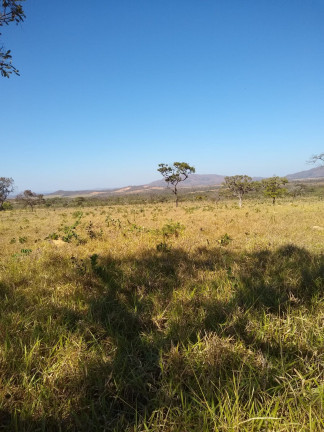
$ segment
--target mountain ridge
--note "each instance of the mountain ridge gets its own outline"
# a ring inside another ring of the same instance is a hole
[[[324,178],[324,165],[312,168],[308,170],[301,171],[296,173],[285,175],[288,180],[308,179]]]
[[[57,197],[96,196],[103,196],[119,194],[140,193],[152,191],[162,190],[167,187],[166,183],[164,179],[159,179],[144,185],[132,185],[123,187],[115,188],[85,189],[72,191],[60,190],[47,194],[46,197]],[[225,175],[215,174],[191,174],[185,182],[179,184],[179,188],[189,188],[213,186],[218,186],[225,180]],[[321,166],[291,174],[285,176],[289,181],[300,180],[307,180],[324,178],[324,166]],[[251,177],[255,180],[260,180],[267,177]]]

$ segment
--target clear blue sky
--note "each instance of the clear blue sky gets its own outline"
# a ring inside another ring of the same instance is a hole
[[[20,77],[0,78],[1,103],[0,176],[13,177],[18,190],[52,191],[62,189],[102,188],[146,183],[158,179],[157,164],[185,161],[195,166],[198,173],[262,175],[282,175],[311,168],[305,162],[312,154],[324,151],[324,0],[174,0],[44,1],[26,0],[24,7],[27,17],[24,23],[2,28],[2,44],[12,51],[14,65],[22,72]]]

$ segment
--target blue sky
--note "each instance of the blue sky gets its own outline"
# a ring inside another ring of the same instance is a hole
[[[311,155],[324,151],[324,0],[164,0],[54,1],[27,0],[24,5],[27,17],[24,23],[2,28],[2,44],[12,51],[14,65],[22,72],[20,77],[0,78],[1,103],[0,176],[14,177],[17,190],[53,191],[59,189],[103,188],[145,183],[158,179],[157,164],[185,161],[196,167],[196,172],[221,174],[282,175],[311,168],[305,162]]]

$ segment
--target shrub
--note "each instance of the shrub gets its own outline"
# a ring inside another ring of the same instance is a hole
[[[2,210],[12,210],[13,208],[12,204],[8,202],[4,202],[2,206]]]

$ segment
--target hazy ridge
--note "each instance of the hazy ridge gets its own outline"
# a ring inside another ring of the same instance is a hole
[[[67,191],[63,190],[59,190],[45,195],[49,197],[54,196],[66,197],[81,196],[103,196],[127,193],[142,193],[150,190],[154,191],[165,188],[166,184],[164,180],[160,179],[144,185],[135,185],[117,188],[96,189]],[[213,174],[192,174],[184,183],[179,185],[180,188],[189,188],[213,186],[218,186],[224,181],[225,175]],[[324,165],[307,170],[286,175],[289,181],[298,180],[319,179],[324,177]],[[253,180],[259,180],[265,177],[253,177]]]

